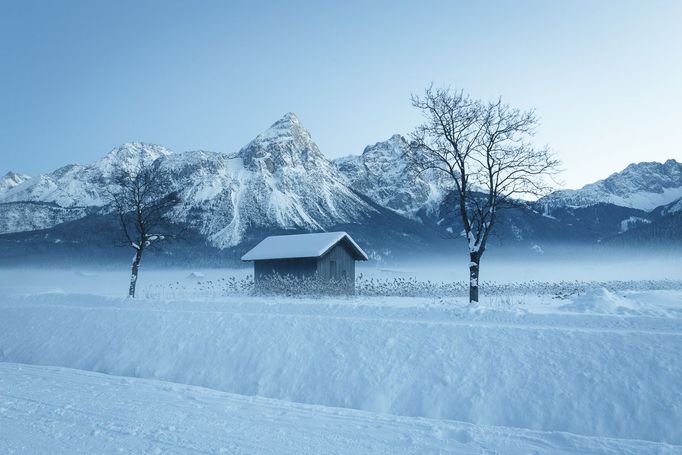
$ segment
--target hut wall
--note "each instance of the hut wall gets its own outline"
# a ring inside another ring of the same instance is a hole
[[[349,287],[354,287],[355,275],[355,260],[349,249],[344,242],[338,243],[319,259],[317,265],[317,273],[321,280],[348,280]]]
[[[293,259],[264,260],[254,261],[254,281],[258,282],[276,273],[283,276],[288,275],[298,277],[313,277],[317,270],[317,258],[295,258]]]

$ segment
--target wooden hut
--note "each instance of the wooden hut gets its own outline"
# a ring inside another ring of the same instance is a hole
[[[355,261],[365,261],[369,258],[356,242],[345,232],[327,232],[319,233],[275,236],[267,237],[242,257],[242,261],[254,261],[254,280],[257,288],[264,282],[276,275],[303,278],[315,278],[318,283],[334,283],[336,287],[340,284],[347,289],[354,289],[355,281]]]

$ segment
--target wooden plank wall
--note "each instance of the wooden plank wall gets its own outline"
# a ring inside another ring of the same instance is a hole
[[[275,272],[281,275],[289,275],[297,277],[312,277],[315,273],[317,269],[317,258],[296,258],[294,259],[288,259],[268,260],[254,261],[254,280],[257,282],[271,275]]]
[[[317,272],[319,277],[324,280],[329,280],[331,279],[340,280],[344,278],[344,270],[345,272],[345,278],[349,280],[349,285],[354,286],[355,274],[355,260],[346,244],[342,242],[336,245],[320,258],[317,265]],[[336,272],[335,276],[331,276],[330,272],[331,268],[331,261],[336,262]]]

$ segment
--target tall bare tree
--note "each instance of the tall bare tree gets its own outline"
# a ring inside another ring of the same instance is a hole
[[[444,172],[452,179],[457,196],[457,211],[463,225],[463,233],[468,242],[470,260],[469,267],[470,288],[469,297],[470,302],[479,302],[479,271],[481,258],[485,251],[500,209],[514,205],[517,200],[543,195],[551,188],[551,176],[558,171],[559,162],[547,148],[536,148],[531,143],[538,121],[533,111],[523,111],[509,106],[500,99],[490,102],[473,99],[462,91],[429,87],[422,96],[412,95],[412,104],[423,113],[424,121],[411,135],[412,145],[407,153],[410,164],[420,172],[433,169]]]
[[[140,163],[140,164],[119,170],[112,179],[112,189],[109,194],[111,204],[118,219],[126,243],[135,250],[132,264],[128,296],[134,299],[135,295],[140,263],[145,250],[157,246],[159,242],[166,240],[177,235],[177,231],[166,217],[171,209],[179,203],[178,195],[174,192],[168,192],[168,175],[154,163]]]

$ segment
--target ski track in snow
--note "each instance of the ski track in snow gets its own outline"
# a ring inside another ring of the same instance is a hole
[[[682,447],[643,441],[588,437],[558,432],[543,432],[501,427],[481,426],[461,422],[403,417],[336,408],[298,404],[256,397],[248,397],[197,387],[152,380],[120,377],[63,368],[0,363],[0,449],[7,454],[39,453],[64,454],[120,453],[267,454],[487,454],[669,454],[680,453]]]

